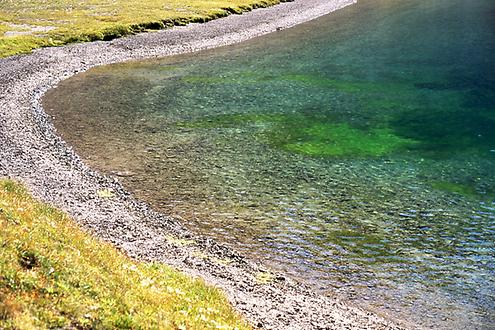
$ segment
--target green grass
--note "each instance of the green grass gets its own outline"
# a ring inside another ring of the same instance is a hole
[[[202,22],[225,16],[231,13],[239,13],[256,8],[277,4],[281,0],[148,0],[144,1],[134,0],[89,0],[85,1],[71,0],[8,0],[0,2],[0,57],[28,52],[36,47],[62,45],[72,42],[102,40],[106,40],[150,29],[161,29],[177,25],[182,25],[192,22]],[[25,35],[4,35],[8,31],[33,31]],[[37,31],[35,28],[44,27],[50,31]]]
[[[0,180],[0,329],[90,328],[103,329],[123,328],[134,329],[249,329],[249,325],[236,314],[220,291],[162,264],[134,262],[109,244],[100,242],[81,230],[63,213],[49,206],[33,200],[21,185],[8,180]]]

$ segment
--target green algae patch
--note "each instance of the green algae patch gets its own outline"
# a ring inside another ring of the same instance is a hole
[[[412,90],[412,86],[401,84],[386,84],[382,82],[354,81],[349,81],[341,79],[333,79],[317,74],[294,74],[270,75],[265,73],[246,71],[220,76],[198,76],[194,75],[190,76],[184,76],[181,80],[186,83],[209,84],[226,84],[231,83],[250,84],[263,83],[269,81],[283,82],[288,83],[319,88],[328,88],[347,93],[389,93],[393,91],[396,93]]]
[[[203,281],[190,277],[162,264],[135,262],[109,244],[101,242],[84,232],[62,212],[32,199],[22,186],[9,180],[0,180],[0,329],[42,329],[51,328],[104,329],[250,329],[249,325],[234,311],[223,294],[218,290],[207,285]]]
[[[395,83],[389,83],[369,81],[350,81],[343,79],[333,79],[317,74],[291,74],[287,75],[281,75],[280,80],[290,81],[313,86],[330,88],[347,93],[377,93],[381,94],[385,93],[390,95],[392,90],[396,93],[400,92],[411,91],[413,86],[405,84]]]
[[[229,79],[222,77],[216,77],[196,76],[186,76],[181,79],[181,81],[185,83],[196,84],[203,84],[201,83],[208,84],[228,83],[231,79]]]
[[[362,156],[378,157],[403,149],[414,144],[414,140],[405,139],[395,135],[390,129],[386,128],[360,129],[354,128],[346,124],[319,124],[303,129],[301,133],[303,141],[289,142],[283,145],[284,149],[312,156],[342,157],[347,156]]]
[[[478,189],[474,183],[459,183],[444,181],[434,181],[430,183],[433,189],[445,192],[458,194],[468,198],[488,200],[492,200],[495,196],[495,189],[490,187],[482,189]]]
[[[308,114],[260,114],[252,113],[250,114],[230,114],[205,117],[194,121],[176,123],[181,127],[210,129],[233,128],[255,129],[257,139],[274,147],[287,151],[315,157],[377,157],[407,149],[417,144],[414,140],[398,136],[390,129],[386,127],[371,128],[363,127],[353,127],[346,123],[335,122],[327,116],[318,113]]]
[[[431,183],[431,185],[434,189],[452,193],[456,193],[464,196],[471,197],[476,196],[479,194],[478,193],[474,187],[475,186],[465,184],[455,183],[444,181],[436,181]]]
[[[370,84],[356,83],[348,82],[341,80],[331,79],[315,75],[299,74],[292,74],[290,75],[285,75],[281,77],[282,80],[286,80],[321,87],[327,87],[332,88],[346,92],[353,93],[359,92],[365,89],[370,89]]]

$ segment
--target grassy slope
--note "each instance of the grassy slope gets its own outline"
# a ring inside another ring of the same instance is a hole
[[[8,180],[0,180],[0,329],[35,329],[68,327],[87,328],[131,328],[198,329],[248,329],[249,327],[231,308],[223,295],[217,290],[161,264],[134,262],[108,244],[100,242],[82,231],[63,213],[47,205],[34,201],[21,185]]]
[[[33,49],[39,47],[65,44],[70,42],[109,39],[149,29],[160,29],[168,26],[179,25],[189,22],[201,22],[224,16],[230,13],[239,13],[253,8],[262,7],[279,3],[279,0],[108,0],[1,0],[0,4],[0,58],[16,54],[28,52]],[[45,27],[45,31],[39,31],[40,27]]]

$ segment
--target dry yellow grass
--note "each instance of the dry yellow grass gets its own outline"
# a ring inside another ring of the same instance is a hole
[[[0,329],[86,328],[107,329],[121,328],[138,329],[249,329],[249,325],[235,313],[222,293],[199,280],[189,277],[161,264],[135,262],[124,255],[108,244],[100,242],[81,230],[63,213],[47,205],[34,201],[21,185],[8,180],[0,180]]]
[[[71,42],[109,39],[149,29],[160,29],[170,26],[184,24],[191,22],[201,22],[224,16],[230,13],[239,13],[253,8],[269,6],[281,2],[279,0],[131,0],[3,0],[0,3],[0,57],[28,52],[36,47],[61,45]]]

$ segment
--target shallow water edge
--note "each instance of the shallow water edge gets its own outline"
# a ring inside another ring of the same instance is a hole
[[[493,193],[491,145],[493,137],[489,92],[490,77],[480,73],[476,62],[462,61],[483,59],[484,50],[463,47],[449,17],[458,15],[468,19],[476,6],[457,12],[449,2],[447,15],[444,3],[391,2],[385,9],[369,2],[366,10],[350,9],[359,19],[340,12],[339,29],[319,35],[308,31],[326,31],[324,25],[316,23],[232,48],[152,63],[101,69],[86,78],[72,80],[67,86],[90,93],[93,78],[99,87],[105,80],[107,88],[98,91],[107,102],[95,104],[97,122],[87,125],[84,113],[77,111],[70,121],[93,129],[73,127],[70,133],[86,132],[77,136],[79,148],[101,149],[101,153],[91,161],[101,169],[123,173],[122,181],[144,199],[151,200],[156,208],[181,218],[195,230],[200,230],[297,276],[302,276],[323,290],[335,291],[381,308],[384,300],[395,313],[398,307],[412,310],[408,315],[429,315],[422,322],[442,321],[445,312],[454,323],[475,326],[477,317],[490,311],[490,254],[493,231],[490,206]],[[406,42],[393,42],[397,36],[404,40],[406,21],[416,22],[415,29],[427,27],[431,38],[415,39],[411,32]],[[447,37],[446,56],[439,56],[427,42]],[[439,23],[441,35],[436,37],[430,23],[418,22],[418,8],[421,12],[420,19]],[[450,58],[458,44],[468,56]],[[319,43],[339,46],[323,51],[313,48]],[[298,49],[298,53],[284,49],[287,40]],[[315,53],[324,67],[312,66]],[[160,109],[179,109],[164,116]],[[473,294],[480,283],[486,290]],[[86,104],[83,108],[90,113],[94,105]],[[400,21],[392,34],[389,26]],[[452,69],[445,71],[445,58]],[[131,137],[132,148],[124,141]],[[244,56],[245,52],[264,55]],[[112,104],[118,104],[120,109],[112,110]],[[427,59],[428,49],[435,56]],[[327,143],[337,138],[340,144]],[[470,316],[462,321],[457,315]],[[120,86],[112,95],[113,85]],[[258,59],[255,67],[250,58]],[[273,113],[263,112],[268,107]]]
[[[313,293],[305,287],[283,279],[263,285],[258,285],[255,279],[261,268],[229,250],[205,238],[195,237],[197,241],[194,246],[178,246],[165,239],[166,235],[176,235],[180,237],[191,237],[189,233],[168,217],[154,212],[130,196],[115,179],[101,175],[84,165],[76,154],[56,134],[40,103],[43,94],[62,80],[95,66],[149,57],[162,56],[236,41],[237,34],[230,31],[251,27],[250,32],[243,34],[243,38],[264,32],[266,27],[263,20],[282,26],[293,18],[293,23],[333,10],[345,2],[310,1],[311,8],[305,11],[308,1],[302,3],[297,1],[284,6],[262,11],[256,11],[246,15],[211,22],[201,26],[193,26],[154,34],[131,37],[108,43],[92,43],[40,50],[31,55],[0,60],[0,123],[0,175],[17,179],[25,183],[37,197],[64,210],[99,237],[116,245],[133,257],[164,262],[175,266],[184,271],[201,277],[225,290],[233,304],[254,324],[269,329],[285,328],[289,325],[295,328],[308,329],[324,320],[328,323],[328,328],[341,328],[347,326],[392,329],[399,329],[388,321]],[[233,261],[231,265],[221,265],[192,253],[198,249],[209,257],[226,257]],[[113,198],[99,198],[97,191],[112,188]],[[285,23],[272,18],[282,16],[287,15]],[[191,41],[186,45],[178,45],[176,40]],[[280,315],[275,319],[270,313],[279,311]],[[256,24],[263,25],[254,31]],[[214,35],[219,38],[213,40],[209,38]]]

